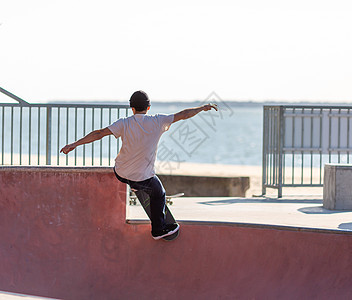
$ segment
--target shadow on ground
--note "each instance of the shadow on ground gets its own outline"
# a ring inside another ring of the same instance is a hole
[[[350,223],[342,223],[337,227],[340,229],[347,230],[351,230],[352,232],[352,222],[348,222]]]
[[[316,207],[306,207],[298,209],[298,211],[299,211],[306,214],[332,214],[345,213],[350,211],[342,210],[329,210],[322,207],[324,206],[318,206],[320,207],[314,206]]]
[[[210,206],[223,205],[240,204],[238,203],[245,204],[261,203],[268,204],[298,204],[302,203],[309,204],[322,204],[322,199],[288,199],[268,198],[235,198],[231,199],[226,199],[210,201],[198,202],[198,204],[208,205]]]

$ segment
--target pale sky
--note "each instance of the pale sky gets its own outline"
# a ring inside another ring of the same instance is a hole
[[[280,0],[204,1],[180,0],[176,1],[96,0],[0,0],[0,86],[32,103],[56,100],[127,100],[135,90],[144,89],[152,100],[204,100],[213,90],[224,100],[237,100],[342,101],[352,103],[352,0],[300,0],[290,1]]]

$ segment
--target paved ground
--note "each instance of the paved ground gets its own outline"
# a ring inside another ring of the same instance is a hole
[[[228,222],[296,227],[301,228],[335,230],[348,231],[352,233],[352,211],[331,211],[323,208],[322,199],[322,195],[301,195],[299,196],[287,196],[281,199],[269,198],[262,197],[258,198],[215,197],[207,198],[190,198],[184,197],[175,199],[173,204],[170,208],[175,218],[179,221],[207,221]],[[135,206],[129,206],[128,219],[135,220],[148,220],[141,206],[138,204]]]

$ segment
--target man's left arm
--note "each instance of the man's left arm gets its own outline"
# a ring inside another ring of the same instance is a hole
[[[203,105],[199,107],[189,108],[179,112],[174,115],[174,118],[173,123],[177,122],[181,120],[185,120],[193,117],[202,111],[208,111],[212,109],[214,109],[218,112],[218,108],[216,104],[212,104],[208,103],[210,104]]]

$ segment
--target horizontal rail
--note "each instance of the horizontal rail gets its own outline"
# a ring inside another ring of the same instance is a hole
[[[321,187],[324,185],[322,184],[283,184],[282,187]]]
[[[288,109],[352,109],[352,106],[344,105],[334,105],[332,106],[328,104],[324,105],[264,105],[263,108],[266,109],[274,109],[272,108],[281,109],[279,108]]]
[[[328,148],[328,151],[331,152],[351,152],[352,150],[352,148]]]
[[[321,117],[324,115],[322,114],[304,114],[300,113],[298,114],[288,113],[284,113],[284,117],[309,117],[307,118],[312,117]]]
[[[327,115],[330,117],[337,118],[352,118],[352,115],[351,114],[341,113],[337,113],[333,114],[335,113],[331,113]]]
[[[305,151],[310,152],[314,151],[312,152],[320,152],[324,149],[320,148],[283,148],[282,150],[285,152],[300,152]]]
[[[69,103],[71,104],[53,103],[37,103],[31,104],[27,103],[23,105],[25,106],[36,107],[60,107],[67,108],[65,107],[72,108],[114,108],[127,109],[131,107],[129,105],[115,104],[75,104]],[[0,103],[0,107],[17,107],[24,106],[18,103]]]

